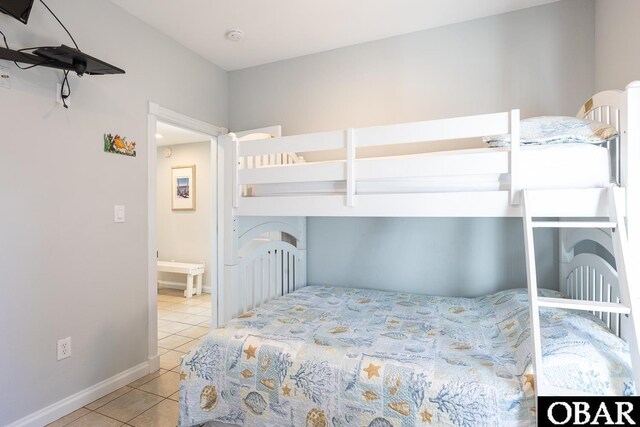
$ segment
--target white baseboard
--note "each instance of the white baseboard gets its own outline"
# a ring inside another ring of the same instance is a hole
[[[159,362],[160,364],[160,357],[157,353],[155,356],[149,358],[148,363],[148,371],[149,373],[157,371],[160,367]]]
[[[11,423],[6,427],[40,427],[48,424],[104,396],[150,373],[150,361],[147,361],[120,373],[59,401]]]

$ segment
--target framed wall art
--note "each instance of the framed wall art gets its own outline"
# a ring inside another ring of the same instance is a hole
[[[191,166],[180,166],[172,168],[172,186],[171,190],[172,194],[172,210],[196,210],[196,169],[195,164]]]
[[[127,141],[126,137],[116,134],[115,136],[111,134],[104,134],[103,141],[104,147],[104,151],[110,153],[119,154],[127,156],[136,157],[136,141]]]

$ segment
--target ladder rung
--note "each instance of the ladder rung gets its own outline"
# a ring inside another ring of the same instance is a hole
[[[531,224],[533,228],[617,228],[617,222],[601,221],[536,221],[532,221]]]
[[[538,302],[541,307],[559,308],[592,311],[628,314],[631,312],[630,308],[620,303],[600,302],[596,301],[576,300],[561,298],[538,297]]]

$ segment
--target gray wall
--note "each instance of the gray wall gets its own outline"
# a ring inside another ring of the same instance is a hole
[[[285,134],[291,134],[491,112],[520,108],[524,117],[542,114],[573,114],[593,91],[594,31],[594,2],[581,0],[565,0],[548,5],[247,69],[230,72],[230,127],[236,131],[281,123]],[[507,287],[526,285],[520,221],[504,219],[382,219],[308,218],[308,241],[309,283],[411,290],[435,294],[476,295]],[[540,260],[541,285],[557,287],[556,236],[550,232],[538,236],[538,248],[546,253]]]
[[[212,265],[210,265],[211,245],[210,233],[213,213],[211,194],[211,142],[206,142],[158,147],[157,164],[157,244],[159,259],[194,263],[205,262],[206,266],[203,282],[203,286],[211,288]],[[172,196],[172,167],[196,165],[196,210],[182,211],[174,211],[171,206]],[[159,279],[184,283],[185,275],[181,274],[159,273]],[[163,155],[165,148],[171,148],[173,154],[168,159]]]
[[[523,117],[541,114],[573,114],[593,90],[594,6],[591,0],[565,0],[556,3],[506,14],[439,28],[237,71],[229,73],[230,93],[229,103],[230,127],[234,130],[251,129],[281,123],[285,134],[292,134],[501,111],[512,108],[521,108]]]
[[[640,15],[640,3],[636,0],[618,0],[614,1],[596,0],[595,7],[595,31],[596,35],[595,52],[595,87],[596,91],[612,89],[624,89],[627,84],[633,80],[640,80],[640,56],[638,52],[638,44],[640,40],[640,26],[638,22]]]
[[[5,425],[147,360],[148,333],[147,326],[147,102],[151,100],[171,109],[222,126],[227,126],[227,73],[155,31],[106,0],[65,1],[49,0],[48,4],[66,24],[84,51],[127,70],[125,76],[70,77],[72,96],[69,111],[55,104],[55,85],[61,81],[61,72],[48,69],[19,70],[11,63],[0,61],[13,72],[13,89],[0,89],[0,181],[4,185],[0,231],[0,271],[3,277],[0,310],[0,425]],[[12,47],[70,44],[69,38],[38,1],[27,27],[0,13],[0,26]],[[102,139],[104,132],[121,133],[138,142],[138,157],[130,158],[103,152]],[[56,340],[71,335],[73,357],[56,362]],[[113,204],[126,204],[127,223],[113,224]]]
[[[523,233],[520,219],[479,218],[308,218],[308,275],[310,284],[323,284],[411,292],[425,292],[433,295],[454,296],[479,296],[514,287],[525,286]],[[539,283],[556,288],[558,268],[555,262],[558,257],[557,241],[551,234],[536,230],[535,236]]]

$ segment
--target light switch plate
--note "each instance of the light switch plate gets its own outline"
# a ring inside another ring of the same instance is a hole
[[[0,67],[0,87],[7,89],[11,89],[11,72],[8,68],[1,66]]]
[[[114,222],[117,223],[124,223],[125,221],[125,206],[123,205],[114,205]]]

